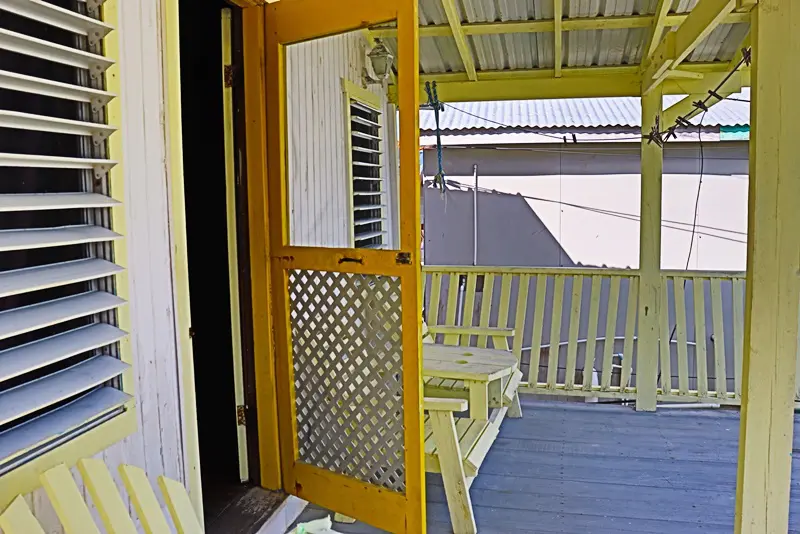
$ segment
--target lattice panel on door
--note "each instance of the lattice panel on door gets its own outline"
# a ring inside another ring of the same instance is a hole
[[[403,424],[401,283],[397,277],[303,270],[289,271],[289,293],[299,458],[302,462],[403,493],[405,488],[404,428]]]

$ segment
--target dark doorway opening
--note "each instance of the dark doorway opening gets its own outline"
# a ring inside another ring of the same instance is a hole
[[[241,11],[220,0],[204,2],[180,0],[181,97],[182,113],[184,184],[188,252],[191,319],[202,487],[206,532],[246,533],[254,531],[281,501],[279,496],[259,489],[254,376],[251,335],[246,180],[244,169],[243,94],[241,64]],[[234,376],[234,360],[230,280],[229,239],[238,242],[238,265],[234,267],[238,279],[244,403],[237,403]],[[230,13],[232,62],[229,67],[223,71],[222,21],[224,9]],[[225,128],[233,132],[233,177],[226,177]],[[229,234],[226,189],[234,187],[235,239]],[[225,123],[223,82],[233,87],[233,113],[230,124]],[[242,421],[246,421],[247,451],[240,455],[238,432]],[[240,469],[240,457],[246,457],[249,468],[243,473]]]

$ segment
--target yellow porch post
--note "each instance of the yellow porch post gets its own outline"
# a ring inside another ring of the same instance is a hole
[[[636,375],[637,394],[636,411],[656,411],[659,335],[659,313],[661,289],[660,262],[661,238],[662,186],[663,158],[662,148],[655,143],[649,143],[643,138],[641,151],[640,256],[639,264],[640,272],[640,280],[638,324],[637,377]],[[660,86],[641,97],[642,113],[642,134],[647,136],[662,116],[662,91]]]
[[[788,527],[798,322],[798,300],[800,296],[800,241],[798,234],[800,215],[797,205],[800,198],[800,103],[797,99],[800,71],[793,63],[800,55],[800,4],[795,0],[760,0],[753,13],[752,36],[753,55],[750,160],[748,247],[742,403],[735,530],[736,534],[785,533]]]

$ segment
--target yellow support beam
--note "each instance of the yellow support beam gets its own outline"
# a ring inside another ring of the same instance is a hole
[[[798,302],[800,298],[800,258],[797,235],[800,219],[797,201],[800,196],[800,155],[796,141],[800,135],[800,105],[796,97],[800,81],[800,69],[793,68],[786,62],[800,55],[800,4],[795,0],[760,0],[755,10],[752,31],[754,81],[751,96],[751,120],[748,240],[742,396],[735,524],[735,534],[783,533],[788,531],[792,462],[796,361],[798,350]]]
[[[657,18],[652,15],[632,15],[630,16],[567,18],[562,20],[562,31],[607,30],[641,28],[651,28]],[[492,35],[526,33],[553,33],[555,29],[555,19],[541,19],[537,20],[495,22],[485,23],[469,23],[460,25],[465,35]],[[449,24],[423,25],[419,29],[420,37],[449,37],[453,34]],[[721,23],[728,24],[750,23],[750,13],[744,12],[736,12],[728,14]],[[671,28],[681,26],[690,15],[683,13],[667,15],[664,21],[664,28]],[[382,27],[369,30],[374,38],[397,38],[397,29],[393,27]],[[656,45],[660,42],[656,39]]]
[[[461,17],[455,2],[455,0],[442,0],[442,4],[457,48],[465,68],[468,78],[472,81],[477,81],[477,76],[474,61],[465,33],[462,28]]]
[[[563,4],[562,0],[554,0],[554,76],[559,79],[562,75],[563,53]]]
[[[702,80],[704,77],[704,73],[680,69],[673,70],[667,71],[666,79],[683,79]]]
[[[477,82],[470,82],[463,73],[420,76],[420,98],[425,98],[424,82],[436,80],[440,100],[449,102],[515,100],[557,98],[641,97],[641,79],[637,66],[562,68],[562,78],[555,78],[555,69],[514,70],[485,72],[479,72]],[[705,73],[703,80],[689,79],[672,79],[664,82],[663,94],[680,94],[707,93],[707,89],[716,87],[727,74],[727,63],[720,63],[710,68],[704,67],[698,70]],[[738,91],[742,85],[749,85],[749,70],[744,70],[733,75],[727,86],[733,87],[732,92]],[[396,86],[389,86],[389,99],[396,103]],[[683,67],[688,70],[689,64]]]
[[[692,51],[732,12],[736,5],[736,0],[701,0],[689,14],[684,22],[676,31],[667,33],[650,58],[644,65],[644,72],[642,80],[642,93],[647,94],[666,79],[669,70],[675,70]]]
[[[657,379],[659,352],[659,316],[661,304],[662,284],[660,265],[663,156],[662,148],[657,143],[648,143],[644,137],[641,144],[640,251],[639,309],[637,377],[637,394],[636,407],[637,411],[656,411]],[[661,87],[641,97],[642,111],[642,135],[647,136],[656,125],[663,130],[661,121],[662,99]]]
[[[674,125],[678,117],[685,116],[694,109],[693,102],[702,101],[709,95],[708,91],[716,88],[719,83],[719,76],[712,76],[704,85],[700,85],[701,90],[690,92],[687,97],[674,104],[665,110],[663,114],[663,124],[665,128]],[[732,94],[741,91],[744,77],[742,72],[737,72],[728,79],[716,92],[723,97],[727,97]],[[710,98],[707,104],[709,108],[716,104],[720,101],[715,98]],[[739,59],[735,59],[729,68],[734,69]]]
[[[659,0],[659,3],[656,9],[653,20],[651,32],[648,38],[647,48],[645,50],[645,58],[650,58],[655,52],[662,38],[667,22],[667,16],[672,5],[672,0]]]
[[[741,12],[748,12],[754,8],[758,4],[758,0],[737,0],[737,4],[736,11]]]

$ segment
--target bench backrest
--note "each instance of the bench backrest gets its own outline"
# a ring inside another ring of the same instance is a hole
[[[43,473],[39,479],[64,529],[67,534],[101,534],[69,468],[62,464]],[[107,532],[117,534],[137,534],[138,530],[128,510],[105,463],[98,459],[83,459],[78,464],[78,469]],[[123,482],[145,532],[155,534],[170,534],[172,531],[146,475],[140,468],[123,464],[118,468]],[[180,534],[202,534],[203,528],[194,511],[188,493],[179,482],[160,476],[158,482],[174,525]],[[0,528],[6,534],[45,534],[44,530],[30,510],[23,496],[18,496],[0,515]]]
[[[470,346],[487,347],[487,340],[491,339],[494,348],[501,350],[510,350],[509,339],[515,337],[515,330],[511,328],[487,327],[469,327],[452,325],[442,325],[428,326],[423,323],[423,342],[426,342],[426,332],[430,343],[436,339],[436,336],[441,335],[443,344],[453,346]]]

